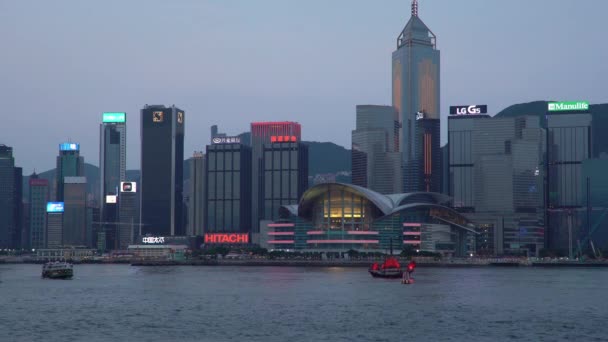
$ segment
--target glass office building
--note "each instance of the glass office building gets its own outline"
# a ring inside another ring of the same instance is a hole
[[[566,254],[577,241],[585,237],[588,233],[584,230],[586,214],[582,168],[583,161],[592,157],[592,138],[591,133],[592,115],[584,112],[548,112],[546,117],[547,123],[547,218],[550,229],[547,241],[549,248],[560,251]]]
[[[84,158],[80,156],[80,144],[76,143],[63,143],[59,145],[59,155],[57,158],[56,176],[54,200],[61,202],[64,200],[64,177],[80,177],[85,176],[84,171]]]
[[[425,119],[440,120],[440,53],[436,45],[436,37],[418,16],[418,3],[413,0],[411,18],[397,38],[397,50],[392,53],[392,105],[398,111],[401,129],[399,150],[402,154],[402,159],[404,174],[403,191],[416,191],[424,188],[425,178],[419,171],[419,152],[425,147],[420,145],[425,143],[425,139],[419,139],[421,126],[416,123],[417,113],[423,112]],[[436,163],[431,166],[431,173],[441,175],[441,165]],[[435,148],[439,149],[438,143]]]
[[[206,152],[205,201],[204,233],[250,233],[252,229],[251,222],[251,177],[252,173],[251,148],[245,145],[234,143],[219,143],[206,146]]]
[[[141,111],[141,168],[140,193],[140,221],[142,225],[142,234],[147,235],[161,236],[184,235],[185,233],[182,223],[183,208],[183,176],[185,112],[175,106],[169,107],[158,105],[146,105]]]
[[[33,249],[41,249],[46,247],[46,206],[49,199],[49,185],[48,180],[39,178],[37,174],[33,173],[29,179],[29,231],[29,247]]]

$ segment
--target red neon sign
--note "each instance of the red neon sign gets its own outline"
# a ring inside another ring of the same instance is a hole
[[[282,142],[295,142],[297,141],[297,137],[292,135],[290,136],[272,136],[270,137],[271,141],[271,143]]]
[[[232,244],[236,244],[243,243],[244,244],[249,242],[249,237],[247,233],[208,233],[204,235],[204,243],[217,243]]]

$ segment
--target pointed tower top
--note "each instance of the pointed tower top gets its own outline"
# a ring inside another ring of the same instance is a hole
[[[418,1],[416,0],[412,0],[411,9],[411,15],[417,17],[418,15]]]

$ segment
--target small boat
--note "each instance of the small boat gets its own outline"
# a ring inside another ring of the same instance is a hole
[[[393,257],[388,257],[382,265],[380,265],[377,263],[372,264],[368,271],[373,277],[382,278],[401,278],[403,275],[403,271],[397,259]]]
[[[59,279],[71,279],[73,276],[73,265],[69,263],[56,261],[57,262],[48,262],[43,265],[42,274],[42,278]]]

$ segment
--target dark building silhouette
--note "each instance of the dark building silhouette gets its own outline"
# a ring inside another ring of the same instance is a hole
[[[12,147],[4,145],[0,145],[0,249],[4,249],[13,248],[13,235],[15,231],[15,191],[15,167]]]
[[[216,143],[206,147],[205,182],[205,200],[204,231],[200,233],[251,233],[251,212],[252,208],[251,197],[251,148],[245,145],[234,143]]]
[[[146,105],[141,111],[141,175],[140,188],[141,200],[140,221],[142,225],[142,234],[148,234],[160,236],[185,235],[184,227],[182,223],[183,209],[183,171],[184,149],[184,133],[185,115],[184,111],[174,106],[170,107],[159,105]]]
[[[41,249],[46,247],[46,206],[49,199],[49,185],[48,180],[39,178],[35,173],[30,176],[29,181],[29,245],[28,247],[32,249]]]

